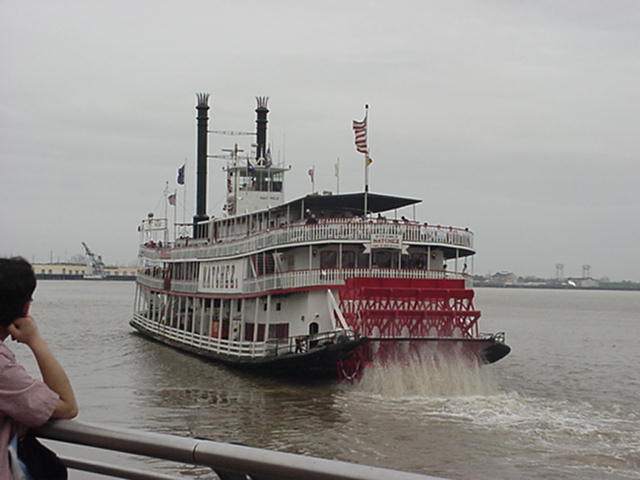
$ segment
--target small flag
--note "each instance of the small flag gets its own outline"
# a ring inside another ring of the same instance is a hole
[[[185,165],[184,164],[178,169],[177,180],[177,184],[182,185],[185,183],[184,178]]]
[[[368,166],[372,164],[373,162],[372,158],[367,155],[365,158],[366,166]]]
[[[266,151],[265,158],[265,167],[269,168],[272,164],[272,158],[270,148],[270,146],[268,146]]]
[[[169,205],[175,206],[176,204],[176,194],[174,193],[172,194],[171,194],[167,197]]]
[[[309,169],[307,173],[308,173],[312,182],[314,181],[314,169],[313,167]]]

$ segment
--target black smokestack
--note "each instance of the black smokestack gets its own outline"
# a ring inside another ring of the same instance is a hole
[[[256,97],[257,103],[257,109],[255,110],[257,114],[257,118],[256,122],[257,126],[257,144],[256,159],[266,158],[267,127],[267,115],[269,111],[267,107],[268,97]]]
[[[209,97],[209,93],[200,93],[196,94],[198,103],[196,107],[197,113],[197,172],[196,195],[196,214],[194,217],[194,237],[201,237],[195,225],[199,222],[208,220],[206,213],[207,167],[208,113],[209,108],[208,103]]]

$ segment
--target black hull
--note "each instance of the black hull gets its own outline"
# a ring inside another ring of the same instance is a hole
[[[218,362],[233,368],[255,372],[265,375],[283,377],[326,378],[338,378],[337,365],[339,361],[345,358],[368,341],[365,337],[353,340],[347,339],[343,342],[334,343],[315,347],[306,352],[300,353],[292,353],[249,359],[204,350],[181,342],[177,342],[155,333],[132,321],[130,325],[136,329],[139,333],[154,340],[177,349],[191,353],[212,361]]]
[[[508,345],[498,342],[494,341],[483,348],[481,352],[482,358],[486,364],[494,363],[508,355],[512,349]]]

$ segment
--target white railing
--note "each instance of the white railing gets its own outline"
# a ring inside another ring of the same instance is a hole
[[[237,341],[215,338],[178,329],[147,318],[144,314],[135,313],[132,321],[133,325],[143,329],[150,333],[181,344],[217,354],[221,354],[244,358],[256,358],[306,352],[318,345],[323,345],[327,343],[335,343],[339,341],[339,337],[344,337],[354,341],[356,337],[353,331],[346,329],[341,329],[313,334],[282,338],[271,338],[261,342]]]
[[[237,341],[215,338],[195,333],[185,331],[168,325],[153,321],[141,314],[135,312],[132,323],[141,327],[149,332],[182,344],[218,354],[228,354],[237,357],[244,357],[249,358],[265,356],[268,352],[269,348],[268,342],[259,342]]]
[[[388,278],[411,279],[463,279],[470,282],[472,277],[463,273],[442,270],[404,269],[376,268],[348,268],[346,269],[320,269],[298,270],[262,276],[252,279],[245,279],[242,284],[241,294],[252,294],[267,291],[286,289],[306,288],[316,286],[324,286],[343,285],[348,278]],[[186,281],[179,281],[171,280],[171,288],[172,292],[187,293],[198,293],[198,280]],[[139,283],[148,287],[161,290],[165,288],[163,280],[148,276],[139,274],[137,278]]]
[[[313,286],[332,285],[343,285],[346,279],[359,277],[374,278],[428,279],[465,279],[466,275],[460,273],[438,270],[400,269],[374,268],[354,268],[350,269],[322,269],[300,270],[264,276],[244,281],[243,293],[255,293],[272,290],[304,288]]]
[[[329,242],[338,241],[342,242],[365,243],[370,241],[372,235],[401,235],[404,243],[448,246],[469,249],[473,249],[473,233],[467,230],[452,227],[430,226],[417,223],[391,222],[387,221],[375,222],[334,221],[325,223],[288,225],[273,230],[238,238],[228,238],[223,242],[207,246],[200,241],[199,246],[178,246],[170,250],[141,246],[141,252],[145,257],[157,259],[170,255],[170,259],[214,258],[235,256],[277,247],[281,248],[301,244]]]

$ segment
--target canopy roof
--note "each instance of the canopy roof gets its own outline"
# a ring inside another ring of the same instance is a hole
[[[365,192],[330,195],[309,195],[290,201],[276,208],[288,207],[291,209],[308,209],[317,214],[322,213],[326,215],[332,212],[336,213],[341,212],[343,213],[350,212],[356,215],[360,215],[364,214],[364,202]],[[422,200],[411,198],[394,196],[372,193],[368,193],[367,198],[367,209],[369,213],[374,213],[383,212],[419,203]]]

